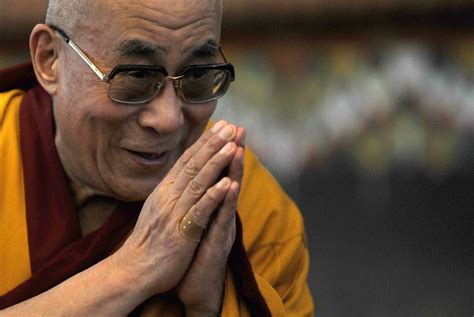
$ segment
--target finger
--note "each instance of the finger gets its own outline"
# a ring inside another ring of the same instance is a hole
[[[235,218],[239,189],[239,185],[237,182],[233,181],[230,186],[222,204],[222,206],[218,211],[214,219],[208,226],[208,230],[205,239],[206,243],[210,243],[210,250],[219,250],[224,251],[227,256],[229,253],[235,238]]]
[[[238,127],[237,130],[236,136],[234,140],[235,143],[240,146],[244,146],[245,144],[245,135],[246,133],[244,128],[242,127]]]
[[[236,129],[235,125],[228,124],[216,134],[209,138],[205,144],[191,157],[187,161],[187,162],[181,169],[174,181],[173,187],[174,193],[182,193],[188,185],[190,181],[196,177],[196,176],[211,158],[213,158],[217,152],[221,150],[225,145],[235,137]],[[218,160],[226,160],[227,158],[219,155]],[[216,171],[217,175],[220,173],[220,170]]]
[[[228,124],[225,120],[221,120],[214,124],[213,127],[203,133],[203,134],[193,145],[189,147],[177,161],[166,176],[165,180],[174,180],[188,162],[209,140],[212,137],[220,131],[224,127]]]
[[[228,176],[234,181],[238,182],[240,184],[242,181],[244,170],[244,151],[243,147],[238,147],[232,160],[229,166],[229,172]]]
[[[180,222],[179,227],[179,233],[185,238],[191,241],[199,242],[203,231],[207,226],[209,219],[214,211],[226,196],[232,183],[228,177],[225,177],[215,185],[207,190],[206,194],[193,206]]]
[[[240,186],[238,182],[232,181],[229,189],[224,199],[222,206],[219,211],[216,217],[215,221],[217,226],[224,232],[228,229],[228,227],[232,225],[232,220],[234,219],[235,213],[237,206],[238,197]]]
[[[234,142],[230,142],[225,146],[208,161],[194,178],[189,181],[188,185],[184,190],[181,196],[178,200],[175,206],[175,212],[179,212],[181,210],[186,211],[198,201],[206,191],[209,188],[214,184],[224,168],[229,165],[235,156],[235,153],[238,149]]]

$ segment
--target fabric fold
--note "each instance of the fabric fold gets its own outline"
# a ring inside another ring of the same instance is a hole
[[[0,92],[15,89],[27,90],[20,107],[20,128],[21,150],[23,161],[28,238],[32,276],[27,280],[0,298],[0,309],[8,307],[44,292],[100,261],[113,252],[125,239],[134,226],[144,202],[122,203],[101,228],[83,237],[66,178],[54,142],[54,123],[51,98],[36,81],[31,62],[14,67],[0,71]],[[247,253],[242,242],[242,225],[237,213],[237,229],[236,238],[229,257],[229,266],[236,284],[236,290],[248,307],[252,316],[272,316],[258,288]]]

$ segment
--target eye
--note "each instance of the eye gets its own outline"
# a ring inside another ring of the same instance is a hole
[[[135,71],[130,71],[126,74],[129,76],[138,79],[145,79],[153,77],[153,72],[152,72],[148,70],[133,70]]]
[[[203,70],[205,69],[201,70],[194,70],[191,74],[195,79],[200,78],[207,74],[207,70]]]

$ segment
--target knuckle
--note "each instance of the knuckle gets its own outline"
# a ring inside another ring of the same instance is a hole
[[[221,149],[223,142],[220,138],[216,136],[216,137],[211,138],[208,143],[209,145],[208,147],[210,151],[214,153]]]
[[[169,204],[170,210],[173,210],[175,207],[178,201],[181,196],[181,193],[177,192],[172,192],[167,194],[167,203]]]
[[[186,173],[186,176],[190,177],[194,177],[199,171],[199,167],[195,159],[189,159],[184,170],[184,173]]]
[[[160,184],[154,191],[152,195],[148,196],[153,198],[155,201],[157,203],[166,199],[169,195],[170,190],[170,186],[167,184]]]
[[[203,211],[198,205],[194,205],[191,210],[192,213],[195,220],[199,225],[204,226],[205,226],[207,222],[207,218],[208,218]]]
[[[166,177],[155,189],[158,193],[158,195],[165,193],[171,189],[174,183],[174,179],[169,178],[171,177]]]
[[[216,205],[220,202],[221,198],[219,194],[219,193],[218,189],[215,188],[211,188],[207,190],[207,197],[209,201],[215,205]]]
[[[204,191],[204,185],[197,180],[196,179],[192,179],[189,184],[189,187],[192,192],[198,194],[202,194]]]
[[[184,164],[187,164],[190,160],[192,157],[192,155],[191,148],[189,148],[181,155],[181,159]]]
[[[216,171],[222,168],[222,163],[219,161],[213,159],[208,162],[209,166],[210,169],[214,171]]]

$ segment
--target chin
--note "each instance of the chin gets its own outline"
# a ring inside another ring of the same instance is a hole
[[[156,187],[160,181],[155,179],[154,181],[142,181],[144,180],[136,181],[130,181],[125,184],[121,184],[115,187],[115,189],[112,194],[114,198],[120,201],[132,202],[135,201],[142,201],[146,200]]]

